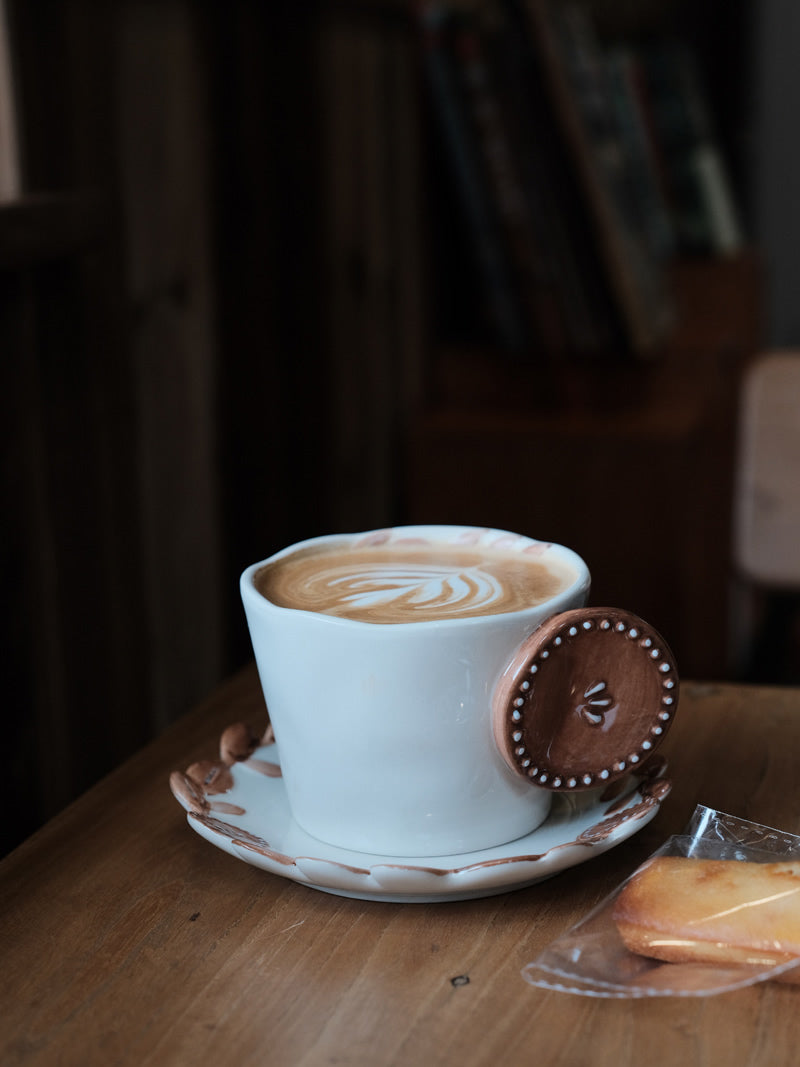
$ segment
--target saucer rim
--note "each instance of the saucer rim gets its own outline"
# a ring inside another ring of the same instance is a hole
[[[598,856],[633,836],[654,818],[671,788],[664,761],[655,777],[628,776],[627,788],[611,799],[588,798],[584,806],[572,809],[569,799],[554,795],[554,808],[540,826],[518,839],[482,850],[445,856],[393,857],[347,850],[315,839],[298,825],[289,812],[282,777],[267,777],[248,767],[249,761],[279,763],[277,744],[261,744],[247,758],[228,766],[234,784],[224,792],[203,792],[204,806],[191,807],[176,788],[176,778],[188,780],[186,775],[174,771],[170,781],[173,794],[186,812],[189,825],[202,839],[249,865],[325,893],[356,899],[404,903],[432,903],[472,899],[510,892],[530,886]],[[240,808],[238,812],[224,809],[238,807],[237,783],[244,790],[272,793],[273,803],[260,805],[257,813]],[[280,849],[290,830],[308,847],[285,852]],[[270,831],[270,815],[285,822],[277,835]],[[543,844],[555,833],[555,839],[545,847],[536,848],[537,837]],[[594,839],[586,835],[602,830]],[[236,823],[244,817],[248,826]],[[613,823],[603,830],[603,822]]]

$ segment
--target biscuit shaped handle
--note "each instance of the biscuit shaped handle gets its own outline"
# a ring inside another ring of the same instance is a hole
[[[679,681],[673,655],[663,638],[648,624],[631,613],[614,608],[582,608],[558,614],[545,621],[517,650],[493,692],[492,722],[496,744],[510,768],[531,783],[555,791],[583,790],[608,783],[635,769],[658,748],[670,728],[678,706]]]

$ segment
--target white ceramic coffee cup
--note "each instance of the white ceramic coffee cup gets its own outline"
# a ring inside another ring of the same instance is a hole
[[[375,624],[274,605],[255,588],[254,577],[263,566],[308,546],[365,541],[371,534],[338,535],[301,542],[247,568],[241,576],[241,593],[263,691],[275,735],[288,800],[294,819],[308,834],[338,847],[389,857],[420,857],[468,853],[513,840],[533,831],[548,815],[552,794],[515,774],[497,749],[492,728],[492,695],[499,678],[521,643],[549,616],[587,603],[590,579],[586,563],[571,549],[498,530],[445,526],[414,526],[385,531],[389,546],[393,538],[502,547],[505,551],[540,552],[542,560],[568,565],[575,579],[553,598],[520,611],[474,617],[391,624]]]

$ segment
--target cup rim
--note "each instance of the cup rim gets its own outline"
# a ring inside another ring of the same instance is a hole
[[[576,551],[556,542],[545,541],[501,529],[466,525],[415,524],[401,525],[354,533],[321,535],[302,540],[277,551],[268,557],[246,567],[240,577],[241,598],[263,612],[312,617],[325,625],[393,632],[437,628],[467,627],[486,624],[487,619],[520,618],[529,613],[541,614],[543,608],[548,616],[556,614],[575,601],[576,596],[588,597],[591,578],[588,565]],[[256,573],[266,565],[306,548],[327,544],[357,545],[361,542],[365,544],[386,544],[423,538],[463,547],[486,546],[523,551],[534,547],[543,557],[550,553],[574,569],[576,578],[566,588],[547,600],[513,611],[453,618],[418,620],[388,624],[359,620],[275,604],[256,589],[254,580]]]

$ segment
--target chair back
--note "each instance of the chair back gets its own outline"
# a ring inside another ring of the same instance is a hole
[[[783,350],[764,353],[750,367],[743,382],[739,429],[739,452],[737,469],[734,559],[741,577],[760,586],[776,589],[800,590],[800,351]]]

